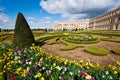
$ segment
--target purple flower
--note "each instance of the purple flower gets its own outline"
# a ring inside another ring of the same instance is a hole
[[[35,65],[34,68],[36,70],[38,70],[39,66],[37,65]]]
[[[31,59],[26,60],[29,62],[30,62],[33,60]]]
[[[25,61],[21,61],[20,64],[20,65],[24,65],[25,63]]]
[[[82,74],[83,76],[87,76],[87,73],[83,71]]]
[[[21,50],[17,50],[16,52],[18,55],[22,55],[23,53]]]

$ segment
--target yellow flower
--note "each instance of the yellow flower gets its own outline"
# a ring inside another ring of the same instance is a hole
[[[112,69],[115,70],[118,68],[115,66],[113,66]]]
[[[16,73],[19,74],[20,74],[20,72],[22,69],[22,67],[18,67],[20,68],[17,68]]]
[[[0,72],[0,75],[4,74],[2,73],[4,72]]]
[[[89,66],[93,67],[95,66],[91,63],[89,63]]]
[[[85,60],[80,60],[80,63],[83,63],[84,61]]]
[[[101,65],[98,63],[97,62],[96,67],[99,67]]]
[[[112,67],[110,63],[108,67],[111,68]]]
[[[88,69],[89,69],[89,67],[85,67]]]
[[[85,77],[86,79],[87,80],[91,79],[91,77],[92,76],[88,75]]]
[[[13,64],[15,62],[13,60],[9,63]]]
[[[0,63],[4,60],[0,59]]]
[[[38,71],[37,75],[34,76],[35,78],[39,78],[43,75],[39,72]]]
[[[56,63],[54,63],[53,66],[54,68],[56,65]]]
[[[116,71],[114,71],[115,76],[118,72]]]
[[[87,61],[85,65],[88,66],[88,62]]]
[[[44,77],[40,77],[42,78],[39,80],[45,80]]]
[[[119,61],[115,62],[120,66],[120,62]]]

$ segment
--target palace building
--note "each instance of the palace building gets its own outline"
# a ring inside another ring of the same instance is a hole
[[[94,18],[89,21],[89,29],[96,30],[120,30],[120,7],[118,7],[118,8],[107,13],[100,16]]]
[[[66,30],[80,29],[84,29],[99,30],[120,30],[120,7],[118,7],[118,8],[102,15],[98,16],[94,18],[90,19],[90,21],[73,21],[59,22],[55,22],[54,25],[54,30],[61,30],[68,29]]]
[[[66,22],[55,22],[54,25],[54,30],[64,30],[64,29],[68,30],[81,29],[88,29],[89,25],[89,21],[68,21]]]

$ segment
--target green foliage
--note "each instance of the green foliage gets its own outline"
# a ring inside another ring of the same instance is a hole
[[[59,42],[59,38],[54,38],[50,40],[48,44],[50,45],[54,44],[58,44]]]
[[[86,48],[85,46],[85,51],[94,55],[103,56],[107,55],[107,54],[110,52],[102,48],[94,46],[87,46]]]
[[[120,43],[120,40],[117,40],[109,38],[102,38],[101,40],[103,41],[107,41]]]
[[[87,44],[96,43],[100,41],[101,40],[91,35],[86,35],[80,34],[82,35],[72,35],[67,38],[66,37],[66,41],[79,44]]]
[[[112,49],[111,51],[116,54],[120,55],[120,48],[114,48],[116,49]]]
[[[72,50],[77,48],[79,47],[75,44],[67,42],[61,38],[60,41],[62,43],[67,46],[64,47],[59,49],[63,51],[67,51]]]
[[[15,27],[14,34],[14,38],[13,43],[14,47],[22,48],[27,47],[29,47],[33,42],[34,44],[34,37],[30,28],[26,20],[22,14],[22,13],[19,12],[17,16]]]

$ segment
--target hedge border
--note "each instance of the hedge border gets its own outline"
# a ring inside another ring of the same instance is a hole
[[[100,47],[94,46],[88,46],[86,47],[85,47],[84,51],[85,49],[85,51],[94,55],[103,56],[105,56],[110,52],[108,51],[107,50]]]

